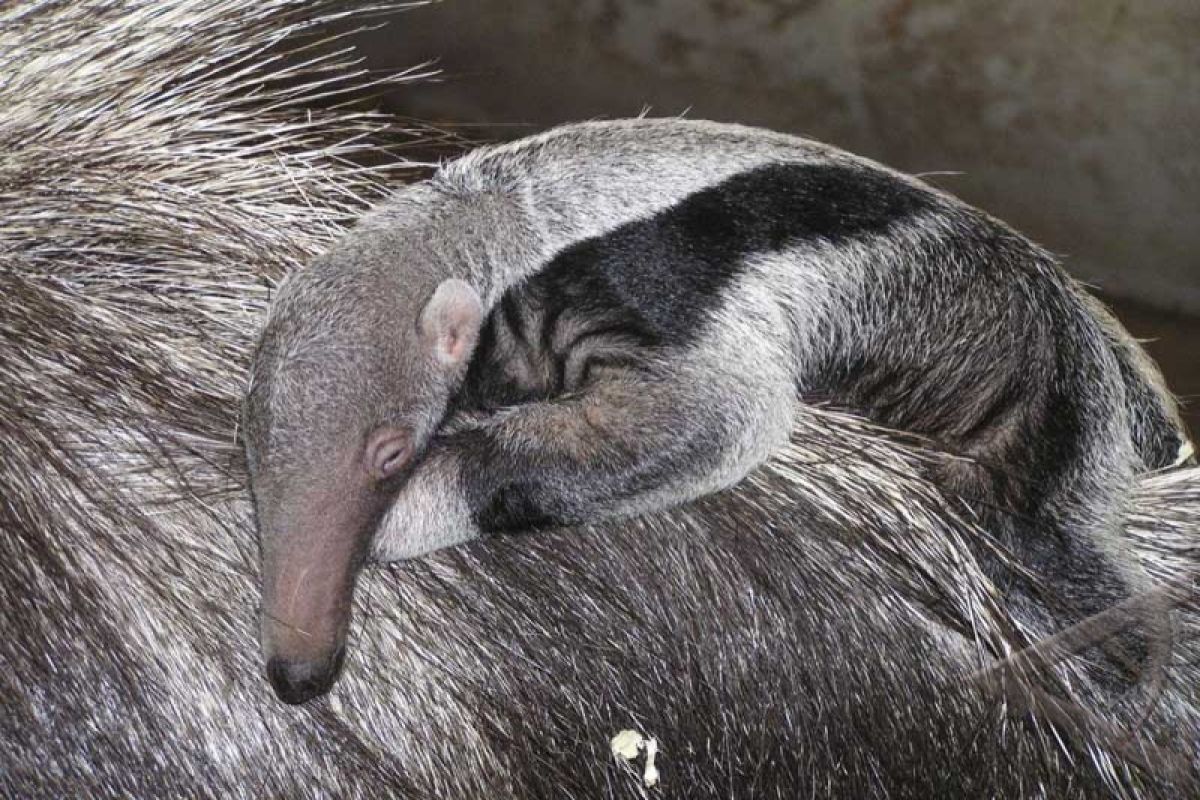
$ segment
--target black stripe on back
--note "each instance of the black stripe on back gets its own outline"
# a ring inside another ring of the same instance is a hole
[[[647,338],[680,343],[692,339],[708,311],[719,305],[723,289],[739,274],[748,256],[781,250],[808,241],[838,243],[857,236],[885,232],[891,225],[932,207],[937,201],[935,195],[882,172],[848,165],[777,163],[747,171],[691,195],[651,217],[626,223],[604,236],[583,241],[563,250],[521,288],[533,293],[549,312],[546,319],[558,318],[558,308],[609,313],[619,309]]]
[[[573,348],[608,334],[647,348],[688,343],[696,337],[709,313],[720,304],[727,285],[741,272],[747,256],[781,250],[804,242],[840,243],[856,236],[877,233],[938,203],[935,195],[881,172],[848,165],[778,163],[747,171],[684,198],[679,203],[652,216],[624,224],[608,234],[574,244],[556,255],[543,269],[505,293],[483,332],[460,400],[466,405],[494,407],[546,398],[577,387],[563,386],[564,366]],[[512,342],[501,347],[498,327],[508,329]],[[571,343],[557,352],[554,343],[565,335]],[[518,359],[530,369],[513,370]]]

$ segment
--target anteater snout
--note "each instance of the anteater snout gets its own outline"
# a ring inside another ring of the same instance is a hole
[[[290,705],[299,705],[328,692],[339,675],[344,658],[345,648],[341,646],[327,658],[316,660],[293,660],[281,657],[272,657],[267,664],[267,676],[279,699]]]

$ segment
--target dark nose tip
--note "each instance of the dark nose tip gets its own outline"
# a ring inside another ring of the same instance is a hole
[[[295,661],[276,656],[269,660],[266,669],[268,678],[279,699],[290,705],[299,705],[328,692],[338,677],[344,658],[344,648],[340,648],[328,658],[314,661]]]

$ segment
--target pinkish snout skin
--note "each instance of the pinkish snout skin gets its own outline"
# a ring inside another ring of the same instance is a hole
[[[349,482],[330,480],[326,489],[308,492],[305,500],[293,503],[264,523],[261,638],[268,678],[281,700],[290,704],[300,704],[327,692],[336,681],[344,653],[356,578],[384,503],[382,494],[363,478]]]

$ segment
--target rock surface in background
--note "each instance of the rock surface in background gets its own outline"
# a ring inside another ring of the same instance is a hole
[[[858,3],[817,0],[596,0],[552,4],[538,0],[450,2],[407,16],[406,25],[375,33],[365,46],[378,65],[414,57],[438,58],[447,75],[444,85],[395,97],[402,110],[422,118],[488,123],[487,135],[517,136],[557,122],[600,116],[630,116],[643,111],[732,120],[806,134],[914,173],[952,171],[931,180],[1010,223],[1067,258],[1070,270],[1113,294],[1172,309],[1200,312],[1200,229],[1195,223],[1200,189],[1200,5],[1192,0],[976,3],[963,0],[874,0]]]

